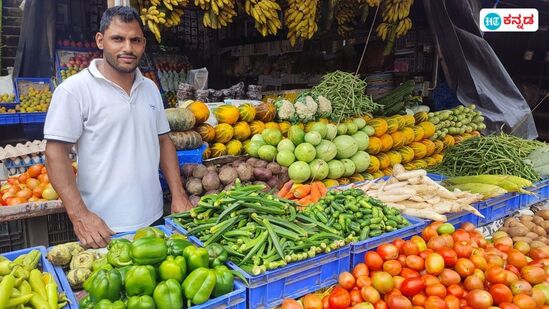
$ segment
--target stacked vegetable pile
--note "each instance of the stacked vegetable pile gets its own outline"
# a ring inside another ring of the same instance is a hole
[[[390,116],[403,113],[408,106],[412,105],[416,105],[422,103],[422,96],[412,96],[413,91],[415,88],[415,83],[413,80],[409,80],[375,101],[384,107],[378,110],[376,114],[386,116]]]
[[[62,308],[66,306],[68,302],[64,292],[58,292],[58,286],[52,274],[40,271],[39,266],[39,262],[41,258],[41,253],[37,250],[33,250],[28,253],[19,256],[12,261],[0,255],[0,308],[19,308],[27,307],[53,309]]]
[[[523,189],[530,186],[531,186],[532,182],[517,176],[507,175],[478,175],[476,176],[464,176],[445,179],[443,183],[447,188],[453,190],[457,189],[483,195],[484,199],[489,198],[510,192],[518,192],[527,194],[531,193]]]
[[[325,97],[317,93],[310,91],[304,91],[297,96],[295,102],[290,101],[282,97],[278,97],[274,103],[277,109],[277,121],[288,121],[294,124],[305,123],[328,117],[332,114],[332,103]]]
[[[261,184],[265,186],[267,190],[279,190],[288,180],[288,169],[275,162],[268,162],[254,158],[250,158],[245,161],[240,159],[236,160],[229,164],[218,166],[205,166],[201,164],[186,164],[181,167],[181,173],[186,181],[185,186],[186,191],[190,194],[190,198],[193,205],[197,204],[200,196],[210,194],[216,194],[223,190],[229,190],[238,178],[244,184]]]
[[[92,273],[94,271],[107,263],[107,255],[102,255],[96,251],[84,251],[84,248],[78,242],[72,242],[54,246],[49,251],[47,257],[53,265],[62,267],[68,270],[66,275],[70,286],[74,289],[81,289],[84,282]]]
[[[374,129],[370,138],[368,147],[366,151],[371,155],[371,162],[367,171],[375,178],[391,175],[393,166],[397,164],[403,164],[406,170],[421,169],[437,165],[443,160],[442,152],[444,148],[444,143],[438,140],[432,141],[432,137],[435,133],[436,128],[434,124],[422,118],[416,118],[412,115],[395,115],[384,118],[374,118],[367,121],[368,126],[370,126]]]
[[[289,299],[284,301],[281,309],[310,308],[346,309],[385,308],[424,308],[428,309],[443,308],[453,309],[466,308],[484,309],[497,307],[507,309],[524,309],[545,308],[549,303],[549,285],[546,281],[547,277],[546,262],[549,255],[549,246],[532,248],[526,243],[515,244],[507,237],[501,235],[490,244],[471,223],[467,223],[457,230],[450,224],[435,222],[425,228],[420,236],[414,236],[409,240],[398,239],[392,242],[380,245],[376,250],[367,252],[362,263],[356,265],[352,272],[340,273],[339,284],[331,290],[330,294],[321,299],[317,294],[309,294],[302,299],[303,306],[298,302]]]
[[[198,148],[202,146],[203,141],[200,135],[192,129],[196,123],[196,119],[192,112],[185,108],[169,108],[165,110],[170,129],[169,135],[175,146],[176,150],[189,150]]]
[[[543,142],[527,140],[501,133],[501,134],[477,137],[466,140],[446,150],[442,163],[438,166],[432,169],[433,172],[452,177],[455,176],[470,176],[488,174],[511,175],[520,177],[533,182],[539,180],[541,175],[544,175],[544,165],[547,170],[547,156],[543,156],[544,150],[549,147]]]
[[[264,130],[261,135],[254,135],[246,148],[246,152],[253,157],[258,157],[267,161],[275,161],[281,165],[287,167],[290,179],[297,183],[303,183],[309,180],[314,181],[328,179],[335,180],[344,177],[350,177],[355,181],[360,181],[365,179],[360,173],[365,173],[370,164],[370,156],[366,153],[369,143],[368,132],[372,130],[366,126],[366,121],[360,117],[338,125],[321,122],[308,123],[304,131],[299,125],[293,125],[288,129],[287,138],[283,138],[282,132],[276,129],[269,128]],[[327,187],[337,185],[341,182],[329,181],[325,183]],[[351,182],[347,178],[346,183]]]
[[[168,238],[163,232],[156,228],[148,227],[137,231],[132,242],[124,238],[113,239],[109,244],[106,257],[83,284],[83,288],[89,294],[80,301],[80,308],[126,308],[123,299],[127,299],[127,308],[183,308],[184,299],[187,307],[204,303],[212,297],[217,297],[233,291],[234,277],[232,271],[222,264],[222,252],[211,248],[211,256],[208,249],[195,247],[185,237],[175,234]]]
[[[216,243],[222,245],[229,254],[229,259],[250,274],[257,275],[269,270],[284,266],[288,263],[302,260],[313,257],[317,254],[334,250],[343,246],[352,240],[353,236],[347,235],[309,215],[297,213],[293,202],[280,199],[270,194],[261,192],[265,187],[261,185],[240,186],[236,185],[233,189],[202,197],[197,207],[187,212],[172,215],[178,223],[182,225],[190,235],[196,235],[206,246]]]
[[[298,205],[303,206],[298,208],[298,209],[309,205],[310,204],[318,202],[321,198],[327,194],[328,190],[322,182],[318,181],[313,182],[310,184],[294,184],[291,180],[284,184],[280,191],[278,192],[278,196],[282,198],[295,201]]]
[[[476,105],[472,104],[466,107],[461,105],[453,109],[432,112],[427,114],[428,120],[436,125],[436,131],[432,139],[444,139],[446,135],[451,135],[454,139],[456,144],[473,136],[477,136],[479,135],[478,131],[484,130],[486,127],[481,111],[476,110]],[[425,112],[417,115],[419,117],[425,118]]]
[[[549,231],[549,210],[539,210],[533,215],[522,215],[517,218],[512,217],[505,220],[503,225],[498,232],[493,235],[494,242],[503,242],[508,244],[511,238],[515,245],[524,247],[528,246],[532,248],[541,248],[549,246],[549,238],[547,238]]]
[[[470,205],[482,199],[482,195],[456,190],[451,192],[428,177],[425,170],[406,171],[402,165],[396,165],[393,170],[394,176],[386,180],[372,181],[358,187],[371,196],[377,198],[389,206],[399,210],[406,215],[433,220],[446,221],[447,219],[444,214],[466,211],[482,216],[478,210]]]

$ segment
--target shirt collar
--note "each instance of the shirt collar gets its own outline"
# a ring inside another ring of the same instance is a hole
[[[88,67],[89,70],[92,75],[92,76],[106,80],[112,83],[112,82],[105,77],[99,70],[97,66],[101,61],[105,61],[103,59],[99,59],[95,58],[97,59],[93,59]],[[144,77],[140,71],[137,67],[136,72],[135,79],[133,88],[143,81]]]

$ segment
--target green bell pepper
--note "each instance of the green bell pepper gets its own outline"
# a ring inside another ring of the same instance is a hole
[[[95,277],[99,274],[99,271],[103,269],[107,270],[111,270],[113,269],[112,265],[108,264],[106,264],[100,267],[96,270],[94,270],[92,274],[87,278],[83,284],[83,286],[84,290],[88,291],[91,290]]]
[[[152,295],[156,284],[156,273],[154,267],[149,265],[142,265],[140,266],[134,266],[129,269],[126,274],[125,279],[125,288],[127,296],[142,295]]]
[[[135,234],[133,241],[146,237],[148,237],[165,238],[165,233],[158,228],[154,227],[143,227],[145,228],[138,229]]]
[[[144,296],[133,296],[128,299],[127,304],[127,309],[154,309],[156,308],[154,300],[151,296],[147,295],[142,295]]]
[[[224,265],[220,265],[213,268],[216,275],[216,284],[213,293],[213,297],[218,297],[224,295],[233,291],[234,283],[234,276],[232,272]]]
[[[92,267],[93,271],[97,271],[99,269],[103,266],[109,264],[108,260],[106,255],[103,255],[103,256],[98,259],[97,259],[93,262]]]
[[[206,268],[200,267],[189,274],[182,284],[183,288],[188,307],[189,307],[193,304],[197,305],[206,302],[210,297],[215,287],[216,283],[216,273],[212,270]]]
[[[222,265],[227,261],[228,257],[228,253],[223,246],[217,243],[213,243],[205,247],[207,248],[209,259],[209,264],[211,268],[216,267],[214,266]]]
[[[161,280],[175,279],[180,283],[182,283],[187,271],[187,267],[185,258],[183,256],[179,256],[174,258],[173,256],[168,256],[165,261],[162,262],[159,267],[159,275]]]
[[[185,248],[192,245],[191,242],[186,239],[174,238],[169,238],[166,242],[168,249],[168,255],[176,256],[180,256],[182,255]]]
[[[97,309],[125,309],[126,307],[126,305],[120,300],[119,300],[112,302],[111,301],[107,299],[104,299],[100,301],[92,308]]]
[[[122,286],[125,286],[125,281],[126,275],[128,271],[129,270],[134,266],[132,265],[128,265],[130,266],[126,266],[118,268],[117,268],[121,275],[122,281]]]
[[[79,308],[82,309],[93,309],[94,305],[91,299],[90,295],[86,295],[85,297],[80,300],[79,304]]]
[[[160,282],[156,287],[153,293],[153,297],[157,309],[178,309],[183,308],[183,299],[182,295],[181,286],[175,279],[168,279],[168,280]]]
[[[122,279],[120,274],[117,269],[100,269],[95,276],[88,278],[88,280],[92,277],[92,281],[88,283],[87,280],[84,284],[86,290],[89,294],[93,303],[96,303],[103,299],[107,299],[111,301],[115,301],[120,299],[121,295],[122,285]]]
[[[189,273],[201,267],[205,268],[209,268],[209,259],[208,252],[205,248],[201,248],[193,246],[189,246],[183,251],[183,255],[185,258],[187,263],[188,271]]]
[[[165,240],[161,238],[149,237],[145,237],[134,241],[131,246],[131,255],[133,259],[134,263],[142,265],[154,265],[162,262],[166,258],[168,249]]]
[[[133,264],[133,262],[130,254],[131,252],[131,243],[128,239],[120,238],[111,241],[108,246],[108,250],[107,257],[108,263],[115,267],[120,267],[127,266]]]

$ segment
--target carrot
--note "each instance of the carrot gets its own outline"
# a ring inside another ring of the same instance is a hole
[[[311,189],[310,193],[311,201],[314,202],[318,201],[320,199],[321,195],[318,182],[313,182],[311,185]]]
[[[312,203],[311,196],[307,196],[303,198],[302,198],[297,201],[298,204],[304,206],[308,205]]]
[[[294,196],[297,198],[303,198],[310,194],[311,189],[311,185],[303,185],[295,190],[294,192]]]
[[[289,180],[291,181],[286,182],[281,189],[278,194],[279,197],[285,197],[286,194],[289,193],[293,185],[293,181]]]
[[[327,194],[328,190],[324,184],[325,183],[320,182],[316,182],[318,183],[318,186],[320,190],[321,196],[325,196]]]
[[[284,197],[286,199],[293,199],[295,198],[294,193],[295,192],[291,191],[287,193]]]

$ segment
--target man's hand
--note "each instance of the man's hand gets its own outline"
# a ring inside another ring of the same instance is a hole
[[[191,210],[193,206],[189,199],[186,196],[178,199],[172,198],[171,211],[171,213],[178,213],[187,211]]]
[[[114,233],[101,218],[91,211],[87,211],[71,217],[75,233],[78,238],[84,247],[91,248],[105,248],[109,242],[111,237]]]

